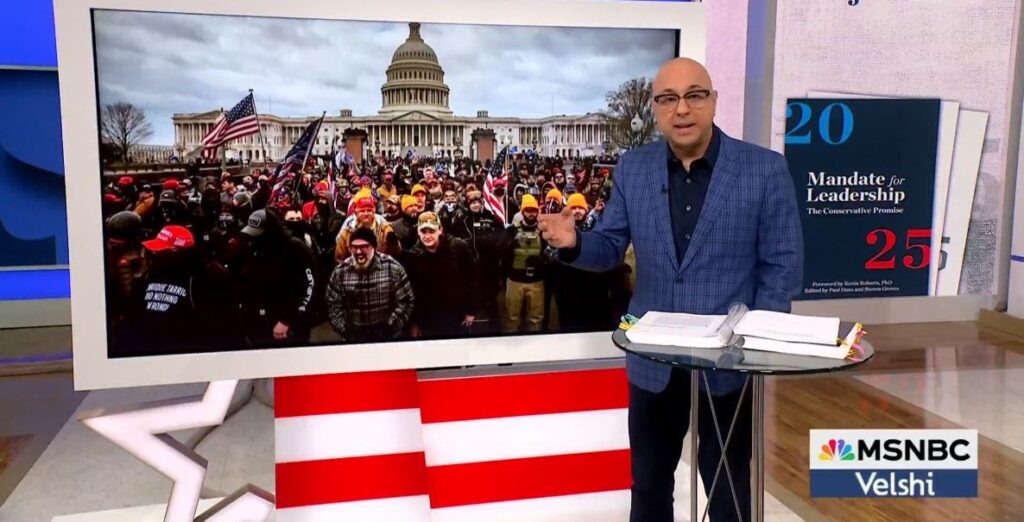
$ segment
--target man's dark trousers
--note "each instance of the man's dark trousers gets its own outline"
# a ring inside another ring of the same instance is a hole
[[[630,522],[673,522],[673,507],[674,473],[681,454],[683,439],[689,427],[691,376],[699,379],[699,373],[673,368],[669,383],[663,392],[655,394],[630,384],[629,424],[633,480]],[[733,415],[737,407],[742,407],[727,452],[727,462],[735,485],[743,522],[750,520],[751,391],[747,390],[740,405],[741,388],[731,393],[712,397],[723,442],[726,438]],[[698,465],[705,491],[710,499],[710,519],[715,522],[738,520],[724,467],[721,471],[713,494],[709,491],[721,454],[706,393],[701,385],[698,417]]]

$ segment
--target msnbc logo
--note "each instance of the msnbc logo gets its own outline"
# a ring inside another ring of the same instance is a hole
[[[812,497],[976,497],[978,493],[978,442],[976,430],[810,430],[809,444],[810,492]]]
[[[846,443],[844,439],[829,439],[828,443],[821,446],[821,452],[818,457],[820,461],[831,461],[835,460],[848,461],[852,461],[856,460],[856,456],[853,452],[852,446]]]

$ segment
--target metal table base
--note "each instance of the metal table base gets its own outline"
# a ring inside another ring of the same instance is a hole
[[[698,487],[698,434],[700,382],[705,382],[704,391],[708,401],[709,409],[717,440],[710,442],[719,444],[721,456],[708,489],[713,494],[720,476],[720,472],[724,469],[738,519],[742,519],[738,496],[735,489],[735,484],[727,463],[727,452],[742,408],[738,406],[730,422],[730,427],[723,440],[718,421],[718,415],[711,398],[705,371],[693,370],[702,377],[698,378],[691,374],[690,421],[691,446],[690,451],[690,521],[697,521]],[[760,374],[747,375],[741,391],[739,405],[741,406],[749,387],[752,397],[751,468],[750,472],[751,492],[751,521],[764,522],[764,375]],[[710,497],[700,520],[706,520],[710,505]]]

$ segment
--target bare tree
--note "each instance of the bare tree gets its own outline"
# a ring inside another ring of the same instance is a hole
[[[609,139],[614,146],[621,148],[629,148],[652,141],[656,134],[656,127],[652,105],[653,80],[644,77],[629,80],[620,85],[617,90],[611,91],[606,94],[606,99],[608,106],[604,114],[608,130]],[[636,134],[632,129],[632,121],[637,115],[643,124]]]
[[[129,153],[131,148],[153,135],[153,130],[144,112],[139,108],[129,103],[119,102],[103,106],[101,117],[101,130],[103,141],[114,146],[122,161],[129,161]]]

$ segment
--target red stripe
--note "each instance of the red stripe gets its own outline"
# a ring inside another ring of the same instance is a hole
[[[488,207],[491,212],[503,222],[506,221],[504,209],[503,209],[500,201],[493,196],[489,195],[486,198],[486,202]]]
[[[383,371],[280,378],[275,379],[275,418],[325,414],[419,408],[417,379],[415,370]]]
[[[428,469],[429,493],[432,508],[439,508],[548,497],[629,489],[631,485],[629,449],[613,451],[433,467]],[[282,481],[279,474],[278,485]]]
[[[427,479],[424,452],[413,453],[290,463],[280,463],[276,465],[276,502],[279,509],[304,506],[419,495],[427,494]]]
[[[455,421],[624,408],[628,406],[628,385],[624,368],[570,371],[534,374],[431,380],[420,382],[420,399],[421,417],[424,424]]]

